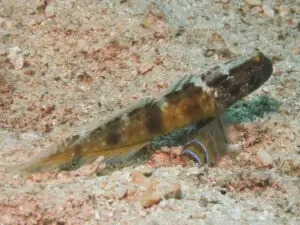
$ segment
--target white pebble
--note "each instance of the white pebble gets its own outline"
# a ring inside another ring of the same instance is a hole
[[[21,52],[21,49],[17,46],[10,48],[8,52],[8,57],[10,61],[16,70],[19,70],[23,68],[24,62],[23,56]]]
[[[263,5],[262,7],[265,15],[271,18],[274,18],[275,14],[275,11],[271,8],[269,8],[271,7],[267,5]]]
[[[268,166],[272,164],[273,163],[273,159],[271,155],[267,152],[263,150],[259,150],[257,153],[257,155],[260,159],[261,160],[263,165],[266,166]]]
[[[276,8],[278,12],[279,15],[281,16],[285,16],[291,13],[291,9],[289,7],[285,7],[281,6]]]
[[[275,14],[274,7],[274,3],[273,1],[265,0],[262,6],[263,10],[265,15],[271,18],[274,18]]]
[[[261,6],[262,5],[262,1],[260,0],[245,0],[245,3],[251,6]]]

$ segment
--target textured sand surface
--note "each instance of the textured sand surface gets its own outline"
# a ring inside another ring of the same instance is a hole
[[[104,167],[101,158],[92,164],[73,171],[54,171],[25,175],[0,168],[0,224],[174,224],[300,224],[300,218],[300,16],[300,1],[288,0],[271,1],[267,0],[170,1],[116,0],[111,1],[87,0],[78,1],[74,0],[24,0],[20,1],[2,0],[0,4],[0,163],[9,165],[23,162],[69,136],[89,128],[90,124],[102,121],[122,108],[147,97],[157,97],[176,80],[187,74],[198,73],[257,47],[274,62],[274,74],[264,86],[245,98],[250,100],[257,96],[268,95],[281,103],[279,110],[261,119],[244,124],[229,125],[230,142],[241,147],[224,156],[215,168],[187,166],[177,159],[178,148],[166,148],[156,153],[148,163],[117,170],[106,176],[95,175]]]

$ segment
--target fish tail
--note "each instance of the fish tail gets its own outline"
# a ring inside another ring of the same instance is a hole
[[[75,135],[69,138],[68,138],[57,146],[58,145],[54,145],[44,151],[40,153],[35,155],[32,159],[24,163],[16,165],[8,166],[4,166],[9,170],[16,170],[26,172],[30,172],[43,171],[53,169],[58,167],[58,168],[71,165],[73,160],[78,153],[78,149],[76,148],[77,144],[80,140],[80,135]]]
[[[144,142],[132,145],[103,149],[96,147],[96,149],[94,145],[90,146],[86,144],[84,140],[80,140],[79,135],[77,135],[67,139],[57,147],[54,146],[46,151],[33,157],[33,159],[23,164],[5,167],[11,170],[18,170],[26,172],[30,172],[45,171],[58,168],[59,169],[67,170],[76,168],[85,163],[93,161],[100,156],[104,156],[106,161],[112,162],[116,162],[124,160],[130,157],[150,142]]]
[[[69,168],[73,166],[76,158],[76,153],[74,149],[72,148],[67,148],[69,149],[65,149],[62,151],[47,151],[47,154],[43,153],[35,155],[32,160],[29,161],[23,164],[18,165],[14,166],[14,170],[15,169],[26,172],[30,172],[45,171],[57,168]]]

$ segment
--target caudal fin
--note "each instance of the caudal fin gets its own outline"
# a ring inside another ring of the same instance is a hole
[[[116,162],[128,159],[130,157],[141,149],[150,142],[144,142],[133,145],[125,146],[114,148],[93,150],[89,149],[80,148],[80,142],[74,141],[76,138],[78,141],[78,137],[72,139],[72,144],[70,139],[65,142],[58,147],[53,146],[45,152],[38,154],[26,163],[18,165],[8,166],[5,165],[6,168],[10,170],[17,170],[26,172],[30,172],[45,171],[58,168],[61,169],[73,169],[78,167],[85,163],[91,162],[100,156],[104,156],[106,162]]]

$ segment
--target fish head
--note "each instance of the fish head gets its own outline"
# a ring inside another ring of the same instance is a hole
[[[208,86],[214,89],[214,92],[216,104],[220,109],[225,109],[227,108],[237,101],[254,91],[267,81],[271,75],[273,71],[272,64],[271,60],[260,52],[256,51],[249,55],[241,57],[228,62],[220,66],[218,66],[210,70],[210,74],[206,75],[201,79],[205,79]]]

